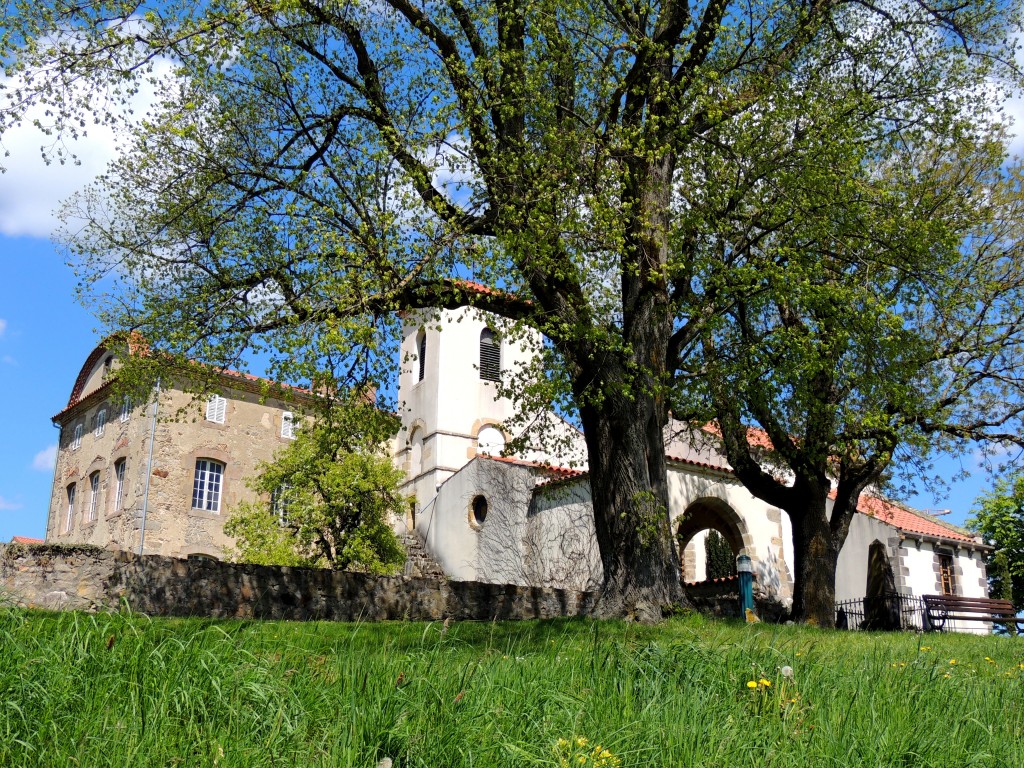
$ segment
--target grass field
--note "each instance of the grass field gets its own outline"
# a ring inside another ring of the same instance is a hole
[[[129,615],[51,614],[0,609],[0,766],[377,766],[388,757],[397,766],[551,766],[579,768],[645,766],[1007,766],[1024,764],[1024,638],[822,632],[811,628],[737,624],[684,616],[653,627],[581,621],[452,624],[304,624],[152,619]]]

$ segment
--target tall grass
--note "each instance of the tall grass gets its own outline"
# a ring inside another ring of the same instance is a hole
[[[386,757],[396,766],[606,766],[1004,766],[1024,763],[1024,640],[1017,638],[824,632],[801,627],[750,626],[686,617],[652,627],[580,621],[482,624],[304,624],[152,619],[134,615],[48,614],[3,609],[0,613],[0,766],[377,766]]]

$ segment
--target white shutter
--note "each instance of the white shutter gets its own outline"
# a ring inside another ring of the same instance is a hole
[[[281,424],[281,438],[292,439],[295,439],[294,421],[294,417],[292,413],[287,411],[282,413]]]
[[[220,424],[225,424],[226,404],[226,399],[218,395],[212,395],[207,402],[206,415],[206,420]]]

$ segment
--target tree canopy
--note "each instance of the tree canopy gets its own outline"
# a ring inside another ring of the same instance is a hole
[[[237,539],[231,556],[243,562],[366,570],[373,573],[392,573],[405,562],[405,553],[392,528],[392,518],[403,518],[410,502],[398,491],[404,476],[393,464],[387,448],[397,427],[394,418],[367,403],[333,409],[310,425],[298,429],[294,440],[277,453],[273,461],[262,466],[250,486],[262,496],[262,501],[241,503],[225,524],[225,532]]]
[[[337,376],[383,377],[395,356],[396,311],[473,306],[543,332],[551,342],[533,380],[516,387],[521,396],[574,411],[585,431],[607,610],[649,616],[679,597],[678,558],[670,537],[664,439],[670,404],[684,415],[718,416],[730,460],[745,483],[764,479],[738,448],[736,424],[766,428],[778,448],[803,439],[834,402],[807,398],[801,383],[824,384],[848,328],[861,340],[878,327],[876,348],[857,356],[858,366],[909,343],[896,326],[911,298],[893,273],[941,268],[967,232],[945,192],[931,205],[926,184],[965,147],[988,146],[1000,128],[993,93],[1012,80],[1014,5],[998,2],[804,0],[800,2],[507,0],[468,2],[253,0],[155,3],[97,0],[80,4],[13,3],[0,50],[12,82],[2,116],[7,126],[40,100],[50,106],[57,136],[109,118],[105,100],[123,98],[167,64],[160,102],[131,133],[129,146],[103,179],[67,206],[67,243],[107,324],[137,329],[167,352],[235,366],[245,350],[271,351],[275,375],[310,378],[326,366]],[[760,409],[744,389],[738,410],[721,399],[752,354],[751,373],[782,367]],[[823,439],[812,447],[816,487],[806,520],[825,514],[821,468],[834,449]],[[954,353],[920,376],[946,377],[963,394],[973,388]],[[782,401],[795,420],[760,418]],[[811,553],[817,533],[803,531],[797,548]],[[939,305],[944,295],[925,295],[914,306]],[[870,395],[872,385],[857,385],[850,403]],[[865,482],[841,491],[855,500]],[[491,288],[470,291],[467,276]],[[705,368],[721,374],[702,385]]]
[[[967,523],[968,528],[982,535],[995,549],[987,558],[991,591],[993,595],[1012,600],[1017,611],[1024,610],[1024,475],[1018,474],[997,481],[993,489],[978,498]]]

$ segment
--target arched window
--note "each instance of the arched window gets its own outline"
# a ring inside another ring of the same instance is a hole
[[[505,446],[505,438],[502,432],[497,428],[491,425],[487,425],[480,429],[477,438],[477,447],[478,453],[494,456],[500,456]]]
[[[115,493],[113,507],[114,512],[121,511],[124,495],[125,475],[126,463],[125,459],[120,459],[114,463]]]
[[[86,522],[91,523],[96,521],[98,517],[98,513],[100,493],[100,471],[95,471],[90,476],[90,493],[89,504],[87,511]]]
[[[422,471],[423,430],[417,426],[410,435],[409,444],[409,478],[414,479],[418,477]]]
[[[197,459],[195,469],[192,505],[193,509],[216,513],[220,512],[220,503],[224,465],[219,462],[208,459]]]
[[[500,341],[491,329],[485,327],[480,336],[480,362],[479,367],[481,380],[500,381],[501,369],[501,362]]]
[[[425,374],[426,342],[426,337],[425,330],[421,329],[418,334],[417,339],[418,361],[418,376],[417,381],[423,381]]]
[[[65,532],[69,532],[72,529],[75,505],[76,485],[73,483],[67,486],[66,491],[67,504],[65,524],[64,528]]]

